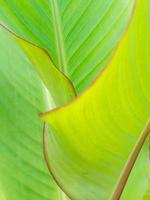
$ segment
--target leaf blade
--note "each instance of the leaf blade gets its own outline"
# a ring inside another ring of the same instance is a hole
[[[149,50],[148,46],[150,39],[150,30],[149,21],[150,17],[148,9],[150,5],[148,1],[137,1],[136,10],[131,23],[109,65],[101,74],[98,80],[82,95],[74,101],[66,106],[41,116],[50,126],[49,131],[46,135],[46,149],[49,161],[57,179],[65,188],[72,198],[77,199],[108,199],[110,198],[119,177],[139,137],[140,133],[150,116],[149,91]],[[145,170],[141,176],[144,187],[140,187],[140,179],[137,183],[137,188],[134,189],[141,199],[145,190],[145,177],[148,171],[148,147],[144,145]],[[137,175],[142,162],[138,162],[135,170]],[[135,193],[128,194],[129,199],[133,199]],[[59,156],[63,157],[63,161],[58,161]],[[71,185],[68,189],[67,185]],[[126,194],[121,197],[124,198]],[[58,162],[61,167],[58,166]]]
[[[52,178],[49,175],[45,165],[42,150],[42,124],[37,115],[42,109],[46,110],[47,108],[46,90],[44,85],[40,78],[42,76],[52,94],[55,104],[59,102],[59,96],[66,90],[72,91],[72,87],[68,79],[57,70],[47,54],[41,49],[21,39],[0,25],[0,37],[1,35],[0,44],[0,84],[1,93],[0,102],[0,148],[1,152],[0,157],[1,160],[0,165],[0,198],[7,199],[17,200],[21,198],[22,200],[31,199],[48,200],[61,199],[58,189]],[[47,81],[47,70],[53,78],[53,85]],[[64,97],[66,99],[70,98],[68,91]],[[56,86],[55,90],[58,94],[56,96],[52,88]],[[44,67],[45,71],[40,71],[40,66]],[[39,74],[35,71],[38,67]]]
[[[18,34],[30,41],[48,50],[56,67],[65,73],[72,81],[78,93],[80,93],[93,81],[109,59],[112,51],[125,28],[131,15],[134,2],[134,0],[129,0],[125,1],[119,0],[110,0],[112,1],[98,0],[93,1],[87,0],[82,1],[80,0],[76,1],[72,0],[68,2],[60,0],[55,1],[53,0],[42,0],[41,2],[27,1],[23,0],[22,2],[7,0],[1,0],[0,11],[1,9],[0,20]],[[5,15],[6,10],[8,14],[6,19]],[[24,9],[21,9],[23,5]],[[14,17],[14,11],[16,15]],[[13,8],[13,12],[11,8]]]

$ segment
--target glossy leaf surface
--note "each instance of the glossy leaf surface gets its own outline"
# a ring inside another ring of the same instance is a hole
[[[45,132],[45,153],[48,164],[53,175],[59,184],[73,199],[84,200],[111,199],[118,184],[121,176],[133,150],[141,135],[142,130],[150,116],[150,81],[149,77],[150,73],[150,59],[149,55],[150,33],[150,11],[149,13],[150,4],[149,0],[142,1],[138,0],[133,18],[127,31],[120,43],[118,48],[114,54],[112,59],[108,65],[93,85],[78,98],[71,103],[61,108],[42,115],[42,118],[49,123],[49,127]],[[138,200],[142,199],[146,188],[146,184],[148,180],[148,146],[145,144],[135,165],[121,198],[125,200]]]

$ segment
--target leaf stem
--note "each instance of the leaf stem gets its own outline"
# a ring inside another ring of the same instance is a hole
[[[132,153],[130,158],[127,163],[127,164],[119,181],[115,190],[111,199],[112,200],[119,200],[120,198],[127,181],[131,171],[135,163],[141,149],[146,139],[150,132],[150,120],[149,120],[142,132],[140,137]]]

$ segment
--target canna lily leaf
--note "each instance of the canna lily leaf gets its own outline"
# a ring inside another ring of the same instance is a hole
[[[73,94],[69,80],[56,69],[47,54],[41,49],[25,41],[4,29],[4,27],[0,26],[0,134],[0,200],[34,200],[32,199],[40,200],[62,200],[64,195],[58,189],[58,188],[49,174],[45,164],[42,152],[42,127],[43,125],[38,118],[37,113],[42,109],[47,110],[48,105],[45,86],[38,75],[42,76],[47,86],[51,92],[53,100],[55,100],[55,104],[59,102],[59,95],[62,96],[62,92],[66,92],[63,96],[62,102],[66,98],[71,98]],[[50,79],[53,75],[53,85],[49,82],[47,82],[47,73],[48,71]],[[43,71],[38,70],[39,74],[37,73],[35,69],[39,69],[42,61]],[[51,101],[50,104],[52,106]]]
[[[49,125],[44,132],[44,147],[46,159],[51,172],[58,183],[63,189],[72,199],[85,200],[109,200],[107,199],[115,200],[120,198],[116,194],[119,190],[119,195],[121,195],[121,190],[120,181],[125,179],[124,174],[128,171],[127,176],[134,163],[132,157],[135,151],[137,156],[142,145],[141,142],[143,137],[146,138],[142,131],[146,123],[150,117],[150,81],[149,77],[150,73],[150,59],[149,55],[150,33],[150,11],[149,13],[150,4],[149,0],[142,1],[138,0],[132,20],[126,33],[122,39],[119,46],[114,54],[112,59],[109,64],[101,74],[94,84],[79,97],[72,102],[60,108],[41,115],[41,116]],[[143,198],[146,189],[148,176],[148,143],[145,142],[136,162],[120,200],[139,200]],[[146,133],[147,136],[149,130],[149,126]],[[123,186],[125,185],[126,181],[123,181]],[[138,146],[138,151],[135,150]],[[132,164],[130,167],[130,161]]]
[[[0,0],[0,21],[22,37],[41,47],[45,48],[49,53],[56,66],[68,76],[72,80],[78,94],[79,93],[94,80],[97,75],[108,60],[111,54],[112,50],[115,46],[118,39],[125,28],[131,14],[134,2],[134,0],[128,0],[124,1],[120,0],[93,0],[95,1],[87,0],[68,0],[70,1],[62,0],[42,0],[38,1],[30,0],[24,0],[20,1],[16,0]]]

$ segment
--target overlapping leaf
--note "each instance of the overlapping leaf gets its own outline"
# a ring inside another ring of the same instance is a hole
[[[56,66],[68,76],[73,82],[79,94],[88,85],[93,81],[102,68],[106,63],[118,39],[125,28],[130,16],[134,2],[134,0],[128,0],[124,1],[120,0],[78,0],[42,0],[38,1],[30,0],[0,0],[0,21],[1,21],[15,32],[26,39],[48,50]]]
[[[149,77],[150,73],[150,59],[149,55],[150,43],[150,11],[149,13],[150,4],[149,0],[142,1],[138,0],[133,18],[128,30],[124,36],[108,67],[103,71],[98,79],[84,94],[68,105],[49,113],[43,114],[42,117],[49,125],[45,132],[45,152],[48,164],[53,175],[59,184],[73,199],[84,200],[111,199],[127,164],[131,154],[141,136],[141,132],[147,121],[150,117],[150,81]],[[130,177],[121,199],[136,200],[142,199],[146,188],[146,183],[148,179],[148,147],[145,143]]]
[[[39,69],[39,66],[42,64],[44,71],[37,70],[42,77],[51,93],[52,96],[55,101],[55,105],[59,102],[63,103],[63,100],[71,97],[71,84],[54,66],[49,57],[44,51],[20,39],[0,26],[0,199],[3,200],[9,199],[10,200],[52,200],[63,199],[63,197],[61,198],[62,193],[59,194],[58,188],[50,176],[46,167],[42,151],[42,134],[43,124],[39,119],[37,113],[42,110],[46,110],[48,105],[46,94],[46,90],[44,85],[35,69]],[[47,73],[51,79],[47,83]],[[60,99],[59,95],[65,97]],[[63,91],[66,94],[62,95]],[[52,107],[52,102],[49,103]],[[20,45],[24,47],[23,49]]]

